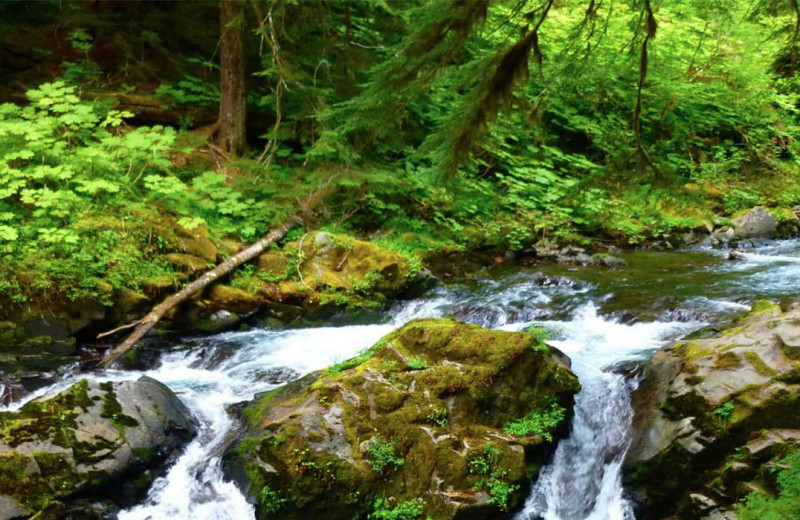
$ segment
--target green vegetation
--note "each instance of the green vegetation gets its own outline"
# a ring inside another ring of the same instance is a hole
[[[394,507],[392,507],[387,499],[381,497],[376,499],[373,506],[374,510],[368,516],[368,520],[419,520],[423,518],[424,510],[423,504],[417,501],[410,500],[401,502]]]
[[[718,417],[723,424],[726,423],[732,414],[734,409],[734,404],[729,401],[713,410],[713,414]]]
[[[552,432],[561,424],[565,417],[565,409],[553,401],[547,410],[532,412],[523,418],[506,424],[504,428],[505,432],[511,435],[521,436],[542,435],[547,441],[552,441]]]
[[[281,510],[288,500],[284,498],[268,485],[263,485],[259,494],[259,501],[262,508],[268,513],[276,513]]]
[[[748,495],[745,501],[737,506],[737,517],[741,520],[783,520],[800,517],[800,451],[796,451],[779,461],[776,468],[778,472],[777,479],[779,490],[778,494],[772,498],[761,493],[753,492]]]
[[[0,298],[10,303],[89,298],[111,305],[115,291],[131,289],[150,295],[168,290],[188,277],[166,255],[186,252],[181,234],[200,234],[220,246],[220,257],[257,238],[305,203],[311,193],[324,194],[324,203],[304,212],[306,226],[368,237],[406,257],[413,277],[431,253],[481,247],[520,250],[541,239],[580,243],[584,236],[611,235],[633,244],[717,223],[759,203],[770,207],[780,222],[795,225],[790,207],[800,203],[795,12],[790,1],[703,3],[687,0],[666,3],[527,0],[516,6],[488,0],[468,9],[451,0],[400,2],[291,2],[260,0],[234,17],[245,45],[242,105],[237,122],[221,118],[212,129],[218,107],[229,102],[219,85],[233,55],[219,44],[218,3],[177,2],[174,10],[153,3],[139,12],[118,4],[100,13],[88,13],[89,5],[48,3],[34,13],[22,2],[3,3],[1,44],[16,49],[33,34],[30,69],[15,64],[0,97]],[[220,137],[249,116],[254,124],[231,151]],[[378,272],[356,282],[352,293],[365,296],[383,282]],[[257,276],[264,281],[284,281],[289,270]],[[325,295],[325,303],[346,304],[347,295]],[[53,39],[48,27],[70,27]],[[235,282],[249,291],[247,275]]]
[[[484,446],[482,452],[469,459],[469,472],[482,477],[474,486],[475,489],[485,489],[491,497],[490,502],[498,506],[501,511],[507,511],[511,503],[512,496],[520,489],[519,485],[507,483],[508,472],[497,468],[502,452],[491,443]]]
[[[534,326],[527,328],[527,332],[537,341],[533,347],[536,351],[547,352],[549,348],[543,343],[545,342],[554,339],[558,333],[550,329]]]
[[[395,446],[393,442],[384,441],[379,438],[376,438],[371,441],[368,449],[368,453],[370,457],[369,463],[375,472],[381,473],[387,470],[394,470],[399,469],[406,462],[395,454]]]
[[[407,367],[411,370],[423,370],[429,367],[429,364],[424,360],[417,356],[413,358],[407,363]]]

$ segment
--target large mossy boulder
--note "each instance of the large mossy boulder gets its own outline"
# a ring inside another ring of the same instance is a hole
[[[634,418],[634,439],[626,461],[626,484],[640,506],[640,520],[664,518],[676,512],[680,518],[694,519],[713,514],[719,515],[749,492],[767,490],[774,486],[774,463],[800,442],[800,308],[796,305],[784,312],[770,301],[755,302],[751,312],[738,320],[733,327],[707,338],[680,341],[655,355],[648,368],[644,381],[633,394]]]
[[[321,231],[313,231],[279,249],[272,249],[262,254],[253,268],[242,268],[227,281],[210,287],[202,297],[183,311],[183,316],[200,329],[213,330],[230,325],[231,318],[241,318],[263,309],[272,317],[286,324],[298,317],[324,315],[332,311],[376,308],[406,290],[416,281],[420,266],[415,258],[369,242]]]
[[[255,502],[259,518],[349,520],[372,513],[375,518],[479,519],[496,517],[515,507],[528,492],[528,485],[554,448],[554,438],[566,432],[579,384],[566,356],[523,332],[492,331],[450,320],[415,320],[385,337],[362,355],[263,395],[243,411],[249,425],[245,436],[228,456],[228,468]],[[376,511],[398,515],[404,510],[407,516],[381,516]]]
[[[195,435],[195,427],[189,411],[166,386],[150,378],[144,377],[136,381],[113,383],[100,383],[84,380],[55,395],[47,396],[28,402],[17,411],[0,413],[0,519],[25,518],[46,510],[48,518],[62,518],[66,503],[79,498],[118,498],[146,491],[153,470],[175,450]],[[139,489],[132,489],[124,482],[137,482]]]

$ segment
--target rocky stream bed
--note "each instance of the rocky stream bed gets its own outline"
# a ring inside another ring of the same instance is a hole
[[[750,491],[774,487],[772,464],[800,442],[800,311],[793,300],[800,282],[800,241],[767,241],[739,251],[732,261],[725,249],[623,252],[620,261],[598,267],[556,262],[536,267],[498,266],[478,274],[474,282],[435,286],[419,297],[395,303],[371,324],[346,324],[333,318],[323,326],[255,329],[166,342],[132,369],[82,372],[73,367],[44,379],[16,379],[0,415],[0,518],[85,518],[154,519],[343,518],[406,507],[410,518],[515,518],[521,520],[614,520],[684,518],[731,518],[730,506]],[[544,435],[515,435],[506,425],[558,408],[564,419]],[[526,331],[532,324],[552,332],[546,344]]]

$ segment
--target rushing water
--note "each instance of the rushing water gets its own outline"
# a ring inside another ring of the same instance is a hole
[[[253,520],[254,510],[234,484],[223,479],[221,455],[240,427],[227,410],[230,405],[251,399],[254,395],[356,354],[390,331],[413,318],[449,316],[487,327],[520,330],[535,322],[559,333],[552,344],[568,354],[584,388],[578,395],[570,436],[560,443],[551,464],[544,467],[522,510],[515,515],[518,520],[631,520],[633,516],[620,483],[621,463],[630,441],[630,386],[635,383],[612,368],[620,362],[643,359],[667,342],[732,312],[746,310],[754,297],[790,297],[800,282],[800,241],[784,241],[745,253],[745,261],[727,263],[722,252],[704,251],[673,253],[639,252],[626,254],[629,268],[611,270],[552,266],[538,270],[516,269],[495,273],[472,286],[437,288],[423,298],[397,304],[387,313],[385,324],[226,333],[188,343],[163,355],[159,367],[145,372],[111,371],[69,376],[57,384],[26,396],[26,400],[66,387],[82,376],[104,380],[131,380],[146,374],[169,385],[196,415],[200,426],[197,438],[191,442],[165,476],[156,480],[143,503],[119,514],[120,520],[158,520],[166,518],[209,520]],[[12,410],[22,404],[18,402],[6,407]]]

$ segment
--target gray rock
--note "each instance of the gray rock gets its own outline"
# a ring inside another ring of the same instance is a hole
[[[0,495],[0,520],[8,520],[27,515],[27,511],[17,504],[17,501],[10,497],[4,495]]]
[[[84,380],[59,393],[45,396],[25,404],[19,411],[0,413],[0,423],[5,433],[0,442],[0,456],[4,462],[0,466],[0,511],[13,511],[12,502],[29,514],[35,514],[53,498],[66,502],[77,493],[85,493],[88,489],[101,498],[114,494],[117,480],[135,471],[140,472],[159,464],[196,433],[194,422],[189,411],[167,386],[147,376],[136,381],[105,383]]]
[[[709,337],[682,340],[655,354],[647,368],[645,378],[632,395],[634,433],[631,447],[626,457],[625,476],[627,486],[638,498],[645,518],[651,513],[666,516],[676,512],[679,518],[697,518],[710,514],[712,509],[730,507],[750,490],[748,478],[760,478],[752,469],[771,464],[800,443],[800,386],[797,382],[800,354],[800,309],[791,306],[785,313],[775,302],[760,301],[753,303],[753,310],[735,322],[733,327]]]
[[[770,238],[779,226],[774,216],[765,209],[759,206],[732,220],[736,239],[757,238]]]

